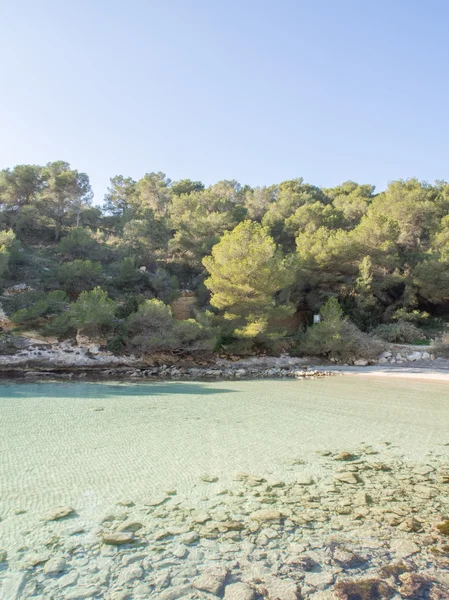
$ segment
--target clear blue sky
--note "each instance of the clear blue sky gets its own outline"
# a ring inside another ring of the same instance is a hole
[[[269,184],[300,176],[317,185],[332,186],[348,179],[374,184],[381,190],[390,179],[416,176],[423,180],[449,179],[449,1],[441,0],[133,0],[0,0],[0,38],[1,74],[0,101],[0,169],[22,163],[42,164],[62,158],[89,175],[98,201],[102,199],[110,177],[119,174],[138,178],[148,171],[164,171],[171,179],[192,178],[209,184],[221,179],[235,179],[251,185]]]

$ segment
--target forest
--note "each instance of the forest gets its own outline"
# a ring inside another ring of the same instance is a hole
[[[256,353],[304,353],[344,359],[350,356],[374,356],[385,342],[425,344],[446,331],[449,314],[449,184],[442,180],[431,184],[414,179],[391,181],[385,190],[377,194],[374,186],[347,181],[334,188],[320,188],[297,178],[269,186],[253,187],[226,179],[208,187],[190,179],[172,181],[162,172],[149,172],[137,181],[122,175],[113,176],[104,199],[94,199],[88,175],[72,168],[67,162],[59,161],[44,165],[20,165],[0,171],[0,282],[4,332],[35,332],[60,339],[73,338],[77,333],[105,344],[111,352],[141,355],[166,351],[181,355],[213,351],[241,355]],[[196,299],[190,318],[178,320],[170,305],[187,293]],[[313,326],[313,316],[320,313],[321,321]],[[22,284],[21,293],[13,293],[16,285]]]

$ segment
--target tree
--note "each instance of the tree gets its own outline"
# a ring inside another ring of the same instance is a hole
[[[205,255],[209,253],[213,245],[217,243],[224,231],[231,229],[242,219],[246,212],[242,205],[233,201],[235,191],[229,192],[228,186],[225,191],[230,193],[225,195],[222,188],[227,186],[221,186],[214,191],[210,188],[204,191],[174,196],[170,205],[170,221],[175,234],[171,243],[171,249],[187,255],[198,261]]]
[[[171,190],[174,195],[179,196],[183,194],[189,194],[193,192],[198,192],[203,191],[205,186],[202,182],[198,181],[193,181],[189,179],[186,179],[171,183]]]
[[[70,305],[67,315],[71,326],[75,327],[79,333],[88,337],[95,339],[111,330],[114,323],[116,307],[116,303],[108,297],[107,292],[98,287],[88,291],[83,291],[75,302]]]
[[[161,172],[156,173],[152,172],[146,174],[143,178],[138,181],[136,185],[136,195],[133,195],[134,210],[137,216],[142,215],[150,208],[157,218],[164,216],[167,212],[172,193],[170,188],[171,180],[167,178],[165,174]]]
[[[29,205],[35,202],[39,193],[43,186],[42,167],[35,165],[17,165],[12,170],[6,169],[0,171],[0,206],[5,210],[17,210],[24,206]]]
[[[283,244],[288,250],[293,249],[294,241],[294,236],[283,230],[285,221],[295,213],[298,208],[304,205],[319,202],[326,204],[330,203],[330,199],[326,197],[322,190],[315,186],[309,184],[305,184],[302,178],[298,178],[293,180],[282,182],[278,187],[275,198],[275,202],[271,203],[262,220],[262,224],[270,228],[271,234],[277,242]]]
[[[103,276],[103,270],[101,264],[97,262],[93,262],[89,260],[78,260],[67,262],[57,266],[53,273],[53,278],[58,282],[58,286],[66,291],[69,295],[73,296],[81,293],[82,291],[91,289],[101,283]]]
[[[65,257],[69,259],[97,259],[101,257],[101,246],[93,236],[91,230],[81,227],[77,227],[70,230],[68,234],[62,238],[58,246],[58,251]]]
[[[252,221],[244,221],[233,230],[225,233],[219,243],[213,247],[211,256],[205,257],[203,263],[209,273],[209,278],[204,282],[212,294],[211,305],[224,312],[224,317],[242,319],[246,321],[247,333],[256,335],[263,330],[275,306],[274,295],[293,281],[295,274],[291,269],[266,228]],[[263,324],[260,329],[257,323]]]
[[[53,318],[67,310],[69,302],[66,292],[60,290],[56,290],[48,293],[41,293],[37,295],[32,294],[33,298],[29,305],[25,308],[20,309],[11,315],[10,319],[15,324],[28,327],[33,326],[40,326],[50,318]]]
[[[253,189],[248,189],[245,194],[244,203],[248,213],[248,217],[252,220],[260,222],[270,206],[275,200],[276,186],[271,186],[269,187],[257,187]]]
[[[52,163],[48,163],[41,173],[45,184],[39,195],[39,202],[45,214],[52,220],[54,228],[54,238],[57,242],[60,237],[62,228],[64,224],[79,226],[81,212],[91,203],[92,193],[88,176],[84,173],[72,170],[67,162],[59,161]]]
[[[125,178],[121,174],[110,179],[110,184],[105,195],[103,209],[107,213],[115,217],[124,222],[129,221],[132,217],[133,206],[136,202],[136,183],[131,177]]]

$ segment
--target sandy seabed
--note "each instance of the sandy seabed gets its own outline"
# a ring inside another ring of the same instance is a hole
[[[3,384],[0,388],[0,546],[6,553],[0,566],[1,600],[28,598],[108,598],[118,600],[129,598],[205,598],[291,600],[298,598],[449,598],[449,555],[442,525],[449,516],[449,389],[446,381],[370,377],[336,377],[306,381],[258,381],[126,383],[73,383]],[[341,586],[367,580],[359,590]],[[392,564],[398,565],[394,573],[381,570]],[[57,507],[66,509],[66,517],[54,512]]]

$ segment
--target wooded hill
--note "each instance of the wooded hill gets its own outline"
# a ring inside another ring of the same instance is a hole
[[[67,162],[59,161],[42,166],[22,165],[0,171],[0,284],[2,291],[24,282],[31,290],[2,297],[2,303],[14,330],[31,329],[64,338],[80,331],[91,337],[107,339],[112,351],[144,353],[162,350],[193,352],[212,348],[243,354],[259,350],[274,352],[285,350],[344,356],[346,352],[371,354],[378,351],[375,337],[390,341],[419,342],[443,332],[449,315],[449,184],[443,181],[430,184],[413,179],[392,181],[384,192],[377,194],[373,185],[346,182],[334,188],[319,188],[299,178],[266,187],[252,187],[233,181],[221,181],[207,188],[200,181],[171,181],[162,173],[148,173],[138,181],[120,175],[112,178],[104,200],[94,203],[88,176],[71,168]],[[178,321],[168,305],[187,290],[195,293],[197,310],[191,319]],[[304,329],[321,309],[324,315],[321,325]]]

